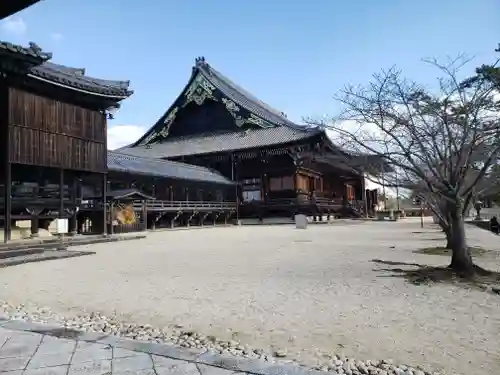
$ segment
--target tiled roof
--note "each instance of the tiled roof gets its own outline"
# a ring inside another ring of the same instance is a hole
[[[134,156],[112,151],[108,151],[108,171],[123,172],[133,174],[137,174],[178,179],[200,181],[221,184],[231,185],[234,183],[220,174],[207,168],[171,161]]]
[[[201,76],[209,84],[213,86],[217,92],[215,96],[218,100],[225,97],[231,101],[237,106],[265,121],[271,127],[276,127],[285,126],[300,131],[304,131],[305,127],[297,124],[287,119],[285,114],[273,108],[260,100],[252,94],[244,89],[216,70],[207,63],[203,57],[196,58],[196,63],[193,69],[190,80],[178,98],[167,111],[142,137],[128,147],[139,146],[148,136],[158,131],[164,127],[164,121],[168,118],[171,111],[179,105],[179,101],[184,97],[193,83]]]
[[[32,68],[31,72],[33,76],[44,79],[73,88],[80,89],[94,93],[110,96],[124,98],[132,95],[133,91],[129,90],[130,81],[118,81],[98,79],[84,75],[86,71],[83,69],[67,67],[63,65],[55,64],[50,62],[46,62],[43,64]]]
[[[273,108],[260,100],[252,94],[244,89],[216,70],[206,62],[204,58],[198,58],[195,68],[211,83],[223,94],[240,106],[269,122],[275,125],[284,125],[294,127],[300,126],[287,119],[283,113]]]
[[[32,42],[29,43],[29,47],[25,47],[18,45],[13,44],[5,41],[0,41],[0,53],[14,54],[18,54],[25,58],[29,58],[40,64],[52,58],[52,53],[44,52],[39,46]]]
[[[147,146],[124,147],[118,150],[122,153],[155,158],[165,158],[199,154],[203,154],[224,151],[240,150],[294,142],[321,134],[323,131],[315,128],[309,129],[307,128],[297,129],[286,126],[280,126],[278,127],[257,129],[219,134],[202,135],[177,139]]]
[[[17,56],[28,61],[32,65],[27,68],[27,74],[33,78],[43,80],[72,89],[82,90],[94,94],[111,97],[118,99],[123,99],[128,97],[134,93],[129,89],[130,81],[121,81],[107,80],[86,76],[84,68],[73,68],[47,61],[52,58],[52,54],[45,52],[37,45],[31,42],[28,47],[13,44],[6,42],[0,41],[0,58],[2,53]]]

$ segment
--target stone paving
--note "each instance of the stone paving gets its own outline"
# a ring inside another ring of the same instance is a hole
[[[312,374],[317,373],[297,366],[275,365],[256,360],[244,359],[166,345],[148,343],[91,333],[79,333],[59,328],[18,321],[2,321],[0,329],[0,375],[76,375],[80,374],[97,375],[160,375],[164,374],[181,375],[230,375],[234,374],[281,375],[291,374],[296,375]],[[61,334],[67,338],[60,338]]]

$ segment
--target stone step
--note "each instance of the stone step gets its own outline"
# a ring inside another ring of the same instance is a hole
[[[95,252],[87,251],[78,251],[56,250],[46,250],[39,253],[35,253],[12,257],[10,258],[0,259],[0,268],[3,268],[11,266],[19,265],[27,263],[37,262],[60,259],[76,257],[95,254]]]
[[[0,250],[0,260],[30,255],[33,254],[39,254],[44,252],[44,248],[20,248],[22,249],[6,250]]]
[[[7,243],[0,244],[0,252],[6,250],[42,249],[47,250],[53,249],[56,247],[60,247],[65,248],[69,246],[77,246],[101,243],[113,242],[129,240],[142,239],[146,237],[146,234],[142,233],[138,233],[136,234],[112,235],[108,236],[96,235],[81,235],[74,237],[65,237],[62,242],[59,237],[52,238],[44,238],[20,240]]]

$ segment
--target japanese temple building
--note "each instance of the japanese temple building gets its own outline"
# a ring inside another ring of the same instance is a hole
[[[99,233],[143,229],[161,224],[167,226],[212,223],[222,220],[226,222],[236,212],[235,201],[236,191],[234,182],[211,169],[168,160],[150,159],[107,150],[107,123],[111,110],[119,108],[121,101],[132,95],[128,81],[116,81],[95,78],[87,75],[84,69],[68,67],[50,62],[52,56],[32,42],[27,48],[0,41],[0,113],[2,137],[0,177],[1,211],[4,230],[4,241],[10,240],[17,221],[30,221],[32,235],[36,236],[41,228],[46,229],[55,218],[68,219],[70,233]]]
[[[369,164],[352,162],[355,157],[345,152],[332,143],[324,129],[301,126],[289,120],[286,115],[261,101],[215,69],[203,58],[197,58],[188,82],[179,96],[160,119],[135,143],[118,150],[122,153],[142,157],[178,161],[214,169],[238,184],[239,211],[241,216],[289,216],[301,212],[312,215],[316,213],[359,216],[368,211],[376,200],[374,192],[365,193],[363,168],[354,167]]]
[[[352,217],[367,215],[377,200],[376,191],[365,190],[365,172],[376,168],[380,161],[367,156],[353,156],[333,144],[324,129],[303,126],[290,121],[285,114],[267,105],[216,70],[203,58],[197,58],[187,85],[161,118],[139,140],[116,151],[107,151],[107,121],[123,100],[133,94],[127,81],[106,80],[88,76],[83,68],[68,67],[50,62],[52,56],[33,43],[26,47],[0,42],[0,110],[2,151],[0,161],[0,213],[3,220],[4,241],[9,241],[17,221],[31,221],[31,236],[37,236],[40,228],[47,229],[53,219],[68,219],[69,233],[111,233],[165,226],[214,224],[242,217],[290,216],[299,213],[321,217],[325,214]],[[8,1],[0,3],[0,19],[38,2],[37,0]]]

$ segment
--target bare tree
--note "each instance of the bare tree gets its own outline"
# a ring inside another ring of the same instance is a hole
[[[461,273],[474,274],[475,269],[466,241],[464,221],[464,212],[477,192],[476,190],[500,155],[499,99],[491,80],[477,78],[464,81],[459,78],[459,71],[468,62],[461,57],[445,65],[433,60],[428,62],[440,72],[441,76],[438,80],[438,90],[434,92],[402,76],[401,72],[393,68],[374,75],[371,83],[361,87],[346,86],[335,98],[344,106],[343,112],[330,123],[323,121],[308,121],[313,125],[323,126],[331,130],[335,138],[352,155],[372,154],[383,160],[391,169],[383,174],[386,187],[412,188],[419,186],[429,203],[439,214],[440,221],[446,231],[452,253],[450,268]],[[361,157],[355,157],[356,162],[360,163]]]

